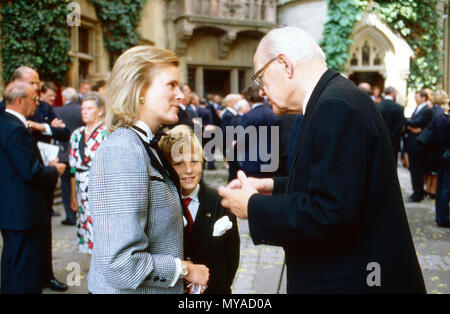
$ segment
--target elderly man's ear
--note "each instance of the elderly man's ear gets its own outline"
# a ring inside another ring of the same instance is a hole
[[[287,74],[289,79],[291,79],[293,76],[294,69],[293,68],[293,63],[286,55],[282,54],[281,53],[278,57],[278,60],[282,65]]]

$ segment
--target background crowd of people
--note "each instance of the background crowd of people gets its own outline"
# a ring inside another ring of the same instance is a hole
[[[405,117],[405,108],[396,102],[397,91],[392,87],[385,88],[383,95],[373,96],[371,86],[365,81],[358,86],[370,94],[376,106],[381,113],[390,134],[395,161],[401,160],[402,164],[409,169],[411,176],[413,192],[405,201],[419,203],[427,197],[435,200],[436,222],[438,227],[450,228],[449,215],[449,176],[448,157],[450,146],[450,126],[448,117],[449,107],[449,99],[447,93],[443,90],[438,89],[434,91],[428,88],[423,89],[415,93],[416,108],[410,117]]]

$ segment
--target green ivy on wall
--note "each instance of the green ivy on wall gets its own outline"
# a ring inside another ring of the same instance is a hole
[[[442,12],[438,12],[437,7],[439,0],[429,0],[417,1],[413,0],[391,1],[379,1],[381,8],[380,16],[394,29],[398,31],[404,38],[414,52],[414,56],[411,61],[410,75],[408,81],[409,88],[420,89],[426,87],[432,88],[441,83],[442,75],[441,66],[443,50],[440,46],[443,38],[443,26],[439,24],[442,19]]]
[[[70,63],[69,51],[70,49],[70,32],[67,26],[66,17],[69,12],[66,8],[67,4],[65,0],[42,0],[38,1],[1,1],[2,6],[0,13],[2,17],[1,26],[2,35],[0,40],[2,57],[3,69],[2,75],[5,82],[9,82],[15,69],[23,64],[34,68],[39,72],[41,80],[49,80],[57,82],[63,82],[66,76]]]
[[[328,8],[327,18],[324,26],[323,37],[320,44],[327,57],[328,66],[339,71],[343,71],[349,57],[349,53],[350,47],[353,41],[350,36],[353,32],[354,25],[361,15],[362,10],[361,9],[362,4],[355,0],[327,0]]]
[[[111,66],[120,54],[129,48],[137,44],[139,37],[136,30],[139,24],[141,17],[141,12],[145,4],[146,0],[89,0],[95,7],[98,18],[100,19],[103,31],[104,44],[110,55],[110,62]]]
[[[409,0],[392,1],[388,0],[380,0],[376,2],[380,5],[380,16],[392,29],[397,31],[406,41],[415,53],[411,61],[410,74],[408,80],[409,88],[420,89],[424,87],[433,87],[440,84],[442,76],[441,66],[442,50],[440,46],[443,35],[443,30],[440,24],[442,13],[437,10],[438,0],[425,0],[421,1]],[[369,1],[365,0],[327,0],[328,6],[328,13],[321,45],[328,59],[328,66],[342,71],[348,61],[350,47],[353,42],[350,38],[355,24],[360,18]]]

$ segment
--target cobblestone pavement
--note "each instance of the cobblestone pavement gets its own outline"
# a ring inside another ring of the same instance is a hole
[[[421,203],[406,204],[406,209],[410,226],[417,252],[424,276],[428,293],[450,293],[450,230],[436,227],[434,221],[434,201],[426,200]],[[249,234],[247,220],[238,220],[241,240],[241,254],[239,268],[232,287],[234,294],[270,294],[277,293],[279,285],[281,293],[286,293],[285,272],[280,286],[280,279],[284,258],[283,248],[262,245],[254,246]],[[74,282],[74,273],[79,267],[81,274],[79,285],[75,282],[66,293],[74,294],[79,293],[87,293],[87,275],[89,268],[89,256],[78,252],[76,246],[75,227],[60,225],[60,221],[64,219],[64,211],[60,204],[54,207],[62,216],[52,218],[53,228],[53,249],[54,255],[53,262],[55,275],[61,282]],[[204,172],[204,179],[211,186],[216,188],[226,182],[227,170],[221,167],[216,170]],[[398,173],[403,193],[406,198],[411,194],[409,171],[399,166]],[[44,293],[57,293],[45,288]],[[2,243],[0,238],[0,251]]]

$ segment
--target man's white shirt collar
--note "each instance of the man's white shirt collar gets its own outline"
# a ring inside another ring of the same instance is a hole
[[[426,102],[424,103],[423,103],[417,107],[416,113],[418,113],[426,106],[427,106],[428,103]]]
[[[236,116],[237,114],[237,112],[235,111],[236,110],[230,107],[226,107],[221,113],[220,118],[222,119],[224,115],[227,112],[225,111],[230,111],[232,114]]]
[[[264,105],[264,102],[259,102],[261,103],[255,103],[251,108],[252,110],[256,108],[257,107],[262,106],[260,105]]]
[[[387,95],[384,97],[386,100],[390,100],[394,101],[393,97],[389,95]]]
[[[182,104],[180,103],[179,105],[182,110],[185,111],[186,109],[186,107]]]
[[[140,120],[138,120],[135,124],[135,125],[143,130],[147,133],[147,135],[142,133],[138,131],[137,133],[145,142],[150,143],[154,136],[149,126],[144,122]]]
[[[306,108],[307,106],[309,101],[312,94],[312,93],[320,80],[326,71],[324,71],[316,80],[309,90],[307,92],[303,101],[303,103],[302,110],[304,116],[306,112]]]
[[[21,114],[13,110],[8,108],[9,109],[5,109],[5,112],[7,112],[13,115],[19,119],[23,123],[26,128],[28,128],[28,124],[26,118]]]

